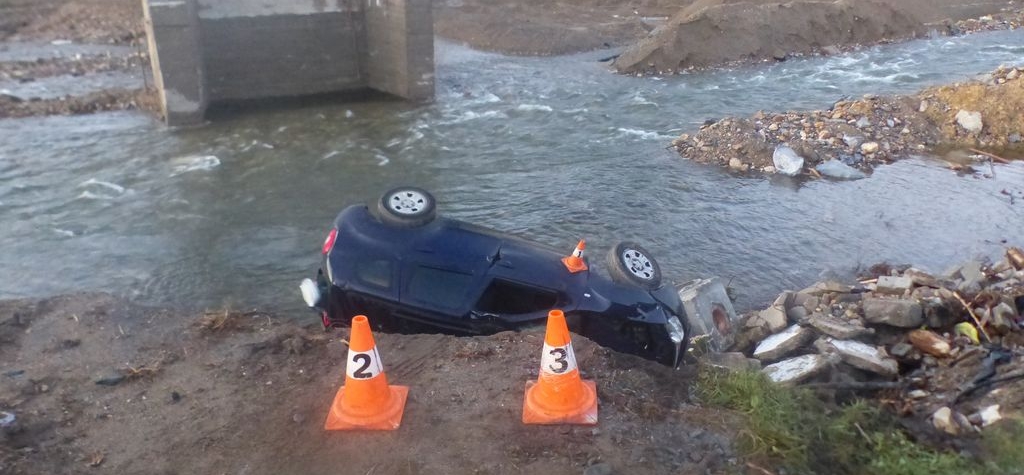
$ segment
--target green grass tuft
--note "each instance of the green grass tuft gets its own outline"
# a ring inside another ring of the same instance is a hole
[[[841,407],[831,406],[814,397],[809,391],[775,385],[759,372],[725,372],[706,370],[699,374],[696,394],[705,403],[738,411],[746,416],[747,426],[738,433],[737,441],[744,456],[768,466],[775,466],[791,474],[882,475],[987,475],[1024,473],[1024,454],[1016,448],[1024,438],[1024,426],[1016,422],[1008,424],[1012,429],[986,430],[981,446],[983,453],[980,461],[957,454],[935,451],[912,441],[879,410],[862,401]]]

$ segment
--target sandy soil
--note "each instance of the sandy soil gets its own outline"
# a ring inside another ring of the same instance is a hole
[[[730,437],[736,430],[734,416],[688,403],[689,370],[677,371],[654,363],[605,350],[580,337],[573,339],[583,376],[597,380],[600,404],[598,427],[524,426],[520,422],[524,383],[536,375],[543,335],[535,333],[503,333],[489,337],[463,338],[435,335],[375,335],[391,383],[412,387],[401,429],[385,433],[326,433],[322,428],[331,399],[342,381],[346,331],[328,333],[257,312],[202,316],[136,306],[106,295],[88,294],[33,300],[0,301],[0,410],[16,414],[15,425],[5,428],[0,443],[0,473],[222,474],[341,473],[345,474],[578,473],[600,462],[621,473],[725,473],[735,461]]]

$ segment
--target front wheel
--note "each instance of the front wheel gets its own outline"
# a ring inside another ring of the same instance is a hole
[[[653,290],[661,287],[661,271],[657,263],[648,251],[634,242],[621,242],[612,248],[607,257],[610,275],[613,280],[621,284],[631,284],[649,290]]]

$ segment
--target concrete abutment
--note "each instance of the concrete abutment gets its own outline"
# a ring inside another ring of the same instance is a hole
[[[430,0],[299,0],[288,2],[265,2],[261,0],[143,0],[152,66],[164,116],[168,125],[190,125],[202,122],[209,104],[222,101],[276,98],[373,89],[417,102],[430,102],[434,96],[433,25]]]

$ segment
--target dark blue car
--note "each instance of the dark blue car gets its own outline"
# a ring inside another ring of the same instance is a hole
[[[549,309],[564,310],[571,330],[612,349],[635,354],[673,366],[679,365],[690,334],[679,297],[672,286],[662,284],[659,266],[644,248],[626,241],[613,247],[606,262],[610,279],[592,270],[585,259],[566,259],[563,253],[543,245],[472,224],[437,216],[434,198],[427,190],[404,186],[385,193],[375,206],[353,205],[340,212],[323,245],[323,262],[315,280],[305,279],[300,286],[305,302],[319,313],[326,328],[348,325],[354,315],[365,314],[377,330],[406,333],[440,332],[461,335],[480,335],[544,324]]]

